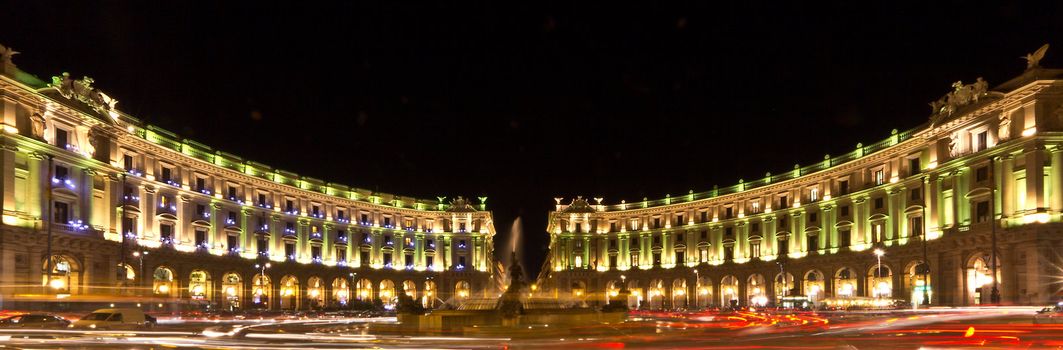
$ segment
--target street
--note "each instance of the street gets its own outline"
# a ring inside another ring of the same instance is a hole
[[[864,312],[786,313],[742,311],[736,312],[631,312],[625,323],[566,328],[548,324],[503,332],[504,336],[470,337],[458,334],[410,335],[371,334],[366,325],[375,322],[395,322],[393,317],[287,320],[225,320],[203,321],[160,318],[158,326],[148,330],[131,331],[18,329],[0,331],[0,347],[19,349],[96,349],[121,347],[127,349],[196,348],[260,349],[416,348],[494,349],[603,348],[711,348],[734,349],[765,348],[816,349],[854,348],[858,349],[1033,348],[1063,348],[1063,323],[1035,323],[1036,308],[1006,308],[1002,307]]]

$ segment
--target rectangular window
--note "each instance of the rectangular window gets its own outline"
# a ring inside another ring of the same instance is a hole
[[[811,252],[815,252],[818,251],[819,247],[818,240],[818,236],[810,236],[808,237],[807,238],[807,245],[808,243],[807,251]]]
[[[391,227],[391,219],[392,218],[386,217],[384,219],[384,226],[387,227]]]
[[[413,247],[414,243],[413,244],[413,239],[410,237],[406,237],[404,238],[405,242],[405,246],[408,247]]]
[[[676,225],[678,225],[680,226],[684,224],[684,215],[680,215],[682,214],[676,216]]]
[[[197,177],[195,181],[197,191],[203,191],[206,189],[205,180],[204,178],[199,178]]]
[[[321,253],[322,255],[322,250],[320,246],[312,246],[311,249],[311,256],[312,260],[319,261],[322,259]]]
[[[843,195],[848,194],[849,190],[849,184],[848,180],[839,180],[838,184],[839,190],[839,195]]]
[[[884,205],[884,199],[881,197],[874,199],[874,205],[875,209],[882,209]]]
[[[238,236],[234,236],[230,235],[231,236],[227,236],[227,248],[228,248],[230,252],[234,252],[234,253],[239,251]]]
[[[909,158],[909,173],[912,175],[918,174],[922,171],[921,170],[920,158],[916,157],[917,158]]]
[[[922,217],[913,217],[909,219],[909,229],[911,237],[917,237],[922,235],[923,229],[922,231],[923,226]]]
[[[65,129],[56,128],[55,135],[56,135],[55,142],[56,146],[66,149],[69,144],[69,140],[68,133]]]
[[[635,266],[635,267],[639,266],[639,254],[637,253],[631,253],[630,256],[630,262],[631,266]]]
[[[976,222],[979,223],[989,222],[990,220],[989,201],[981,201],[976,203]]]
[[[760,258],[761,253],[760,250],[760,242],[751,242],[750,247],[751,257],[757,259],[755,258]]]
[[[839,215],[845,217],[849,216],[849,206],[845,205],[844,206],[840,206],[839,211]]]
[[[885,183],[884,174],[884,170],[876,170],[874,173],[874,180],[876,185],[881,185]]]
[[[976,173],[976,181],[978,182],[982,182],[988,180],[989,176],[988,166],[985,166],[977,168]]]
[[[285,209],[283,209],[287,212],[292,212],[294,209],[294,202],[291,200],[286,199],[285,202]]]
[[[652,239],[653,245],[655,246],[659,246],[661,243],[661,237],[657,235],[654,235]]]
[[[727,219],[731,219],[733,216],[733,208],[731,207],[726,207],[725,210],[725,218]]]
[[[703,241],[707,240],[707,231],[704,231],[704,230],[700,232],[700,240]]]
[[[360,260],[359,260],[361,264],[365,265],[366,264],[370,264],[370,261],[369,252],[365,251],[361,251],[359,255]]]
[[[429,249],[433,249],[435,248],[435,244],[433,239],[427,239],[426,242],[426,244]]]
[[[367,214],[361,214],[361,221],[363,224],[367,224],[369,223],[368,216]]]
[[[466,257],[464,256],[459,256],[458,268],[460,269],[465,267],[466,265]]]
[[[610,222],[609,227],[609,232],[617,232],[617,223],[615,222]]]
[[[609,248],[612,249],[617,249],[616,239],[610,239],[609,242]]]
[[[921,199],[921,190],[920,188],[910,189],[910,200],[915,201],[917,201]]]
[[[136,219],[131,217],[122,217],[122,230],[127,234],[131,234],[135,235],[137,231],[136,228]]]
[[[734,247],[732,246],[726,246],[728,247],[724,247],[724,260],[728,262],[730,262],[734,260]]]
[[[60,181],[67,180],[69,177],[69,170],[66,166],[56,165],[55,168],[54,174],[54,178],[60,180]]]
[[[818,188],[811,188],[809,192],[809,198],[811,202],[813,202],[819,200],[819,197]]]
[[[345,248],[336,248],[335,253],[335,257],[336,261],[342,263],[346,263],[347,259],[347,255],[346,250]]]
[[[787,240],[783,239],[779,239],[778,241],[777,239],[778,251],[780,256],[784,256],[788,255],[789,251],[789,245]]]
[[[779,199],[779,209],[784,209],[788,207],[788,203],[787,196],[780,196]]]
[[[231,200],[236,200],[237,198],[237,188],[233,186],[228,186],[227,191],[228,198]]]
[[[653,255],[653,262],[654,266],[661,266],[661,253],[659,252],[654,252]]]
[[[393,245],[392,237],[389,235],[384,235],[384,241],[385,245]]]
[[[345,211],[343,210],[338,210],[337,213],[337,219],[339,219],[341,220],[345,219]]]
[[[660,219],[659,217],[655,217],[653,220],[653,228],[655,229],[660,228]]]
[[[319,216],[320,214],[320,207],[316,205],[312,206],[312,214],[315,216]]]
[[[61,224],[67,224],[71,221],[70,212],[70,205],[64,202],[60,202],[56,201],[58,202],[54,202],[54,222]]]
[[[425,262],[426,266],[430,269],[433,269],[434,263],[434,256],[425,256]]]
[[[284,250],[286,259],[290,260],[294,260],[295,258],[295,243],[293,242],[285,242]]]
[[[123,169],[128,171],[134,169],[134,159],[131,155],[125,154],[127,155],[123,155]]]
[[[976,150],[977,151],[981,151],[987,149],[988,145],[987,131],[983,131],[983,132],[978,133],[976,139],[977,139]]]
[[[677,264],[681,264],[685,263],[685,252],[683,251],[677,251],[675,257],[675,263]]]
[[[196,214],[201,216],[206,216],[210,213],[207,210],[205,205],[201,204],[196,204]]]
[[[267,204],[266,194],[262,193],[259,193],[258,196],[258,204],[261,206],[266,206]]]
[[[409,254],[404,255],[404,260],[406,268],[411,269],[413,268],[414,264],[414,260],[413,255]]]
[[[684,242],[685,240],[685,236],[683,233],[679,233],[677,236],[677,242],[680,243]]]
[[[617,266],[617,256],[615,255],[610,255],[609,258],[609,266],[607,267],[614,268]]]
[[[733,236],[733,228],[731,227],[726,227],[725,230],[725,236],[729,237]]]
[[[761,213],[759,201],[753,201],[751,204],[751,212],[754,213]]]
[[[753,233],[759,233],[760,230],[759,223],[752,223],[750,226],[750,232]]]
[[[164,166],[161,170],[161,180],[164,182],[168,182],[172,181],[173,178],[172,169]]]
[[[707,217],[708,213],[707,211],[704,211],[700,212],[700,222],[703,223],[708,221]]]
[[[164,243],[173,244],[173,224],[169,223],[162,223],[158,225],[158,234],[159,238],[163,238]]]
[[[809,217],[809,222],[816,222],[818,218],[818,213],[810,213],[808,217]]]
[[[257,240],[257,251],[260,255],[264,255],[268,254],[269,250],[269,242],[268,238],[264,237],[259,237]]]
[[[844,229],[846,230],[839,230],[838,233],[839,240],[838,245],[838,247],[846,247],[850,246],[851,242],[851,233],[849,229]]]
[[[207,243],[207,231],[199,229],[196,229],[194,235],[195,233],[195,246],[201,248],[205,248]]]

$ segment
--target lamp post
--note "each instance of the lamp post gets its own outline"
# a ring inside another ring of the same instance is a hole
[[[782,261],[776,261],[776,262],[780,269],[780,278],[782,281],[783,288],[782,289],[782,299],[784,300],[780,300],[780,304],[782,304],[785,299],[787,295],[788,288],[787,287],[787,282],[785,274],[784,265]]]
[[[881,275],[882,273],[881,257],[886,253],[881,249],[875,249],[874,252],[877,258],[877,267],[876,280],[882,277]],[[881,296],[881,292],[876,289],[878,289],[877,284],[877,280],[876,282],[876,286],[874,286],[875,290],[875,296],[879,299]]]
[[[265,275],[264,271],[272,265],[268,262],[267,262],[263,264],[255,264],[255,268],[260,270],[260,276],[259,283],[264,284]],[[265,294],[265,292],[260,290],[262,289],[261,288],[257,290],[261,292],[261,294]],[[261,304],[261,295],[259,297],[259,301]],[[268,308],[268,305],[264,305],[263,307]],[[269,286],[263,286],[263,288],[267,288]]]
[[[997,223],[995,211],[996,190],[995,181],[994,179],[994,184],[991,188],[991,194],[989,204],[990,208],[991,228],[991,250],[992,256],[991,260],[993,277],[993,284],[990,297],[992,304],[1000,304],[1000,295],[998,287],[997,260],[997,240],[996,229]],[[989,166],[989,173],[993,174],[995,161],[997,157],[990,157]]]
[[[929,306],[930,302],[929,291],[930,285],[928,277],[930,268],[929,264],[927,242],[928,238],[926,228],[925,207],[924,212],[921,218],[922,223],[923,257],[923,266],[922,270],[923,278],[923,287],[922,294],[923,292],[922,305]]]
[[[695,287],[694,294],[695,308],[700,308],[699,298],[700,290],[700,284],[699,271],[696,269],[698,268],[694,268],[692,269],[695,275]]]
[[[47,260],[46,267],[47,280],[50,284],[52,280],[53,260],[52,255],[53,227],[55,219],[54,214],[54,209],[55,205],[52,201],[52,194],[51,181],[54,181],[54,156],[48,153],[48,180],[49,186],[46,192],[47,197],[48,215],[46,219],[42,220],[46,225],[47,231],[46,258]]]
[[[149,251],[136,251],[132,253],[134,257],[138,258],[139,270],[139,275],[141,279],[141,286],[142,288],[146,277],[144,275],[144,266],[143,262],[144,256],[148,255]]]

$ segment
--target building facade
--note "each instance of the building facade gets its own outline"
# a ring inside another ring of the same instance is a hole
[[[3,219],[0,234],[0,302],[12,308],[24,302],[117,302],[148,299],[177,304],[208,304],[224,308],[302,309],[344,305],[356,299],[392,304],[402,291],[429,305],[488,292],[493,278],[493,220],[482,196],[477,204],[462,198],[427,200],[374,192],[302,176],[225,153],[142,122],[116,109],[116,101],[92,86],[91,78],[76,80],[65,73],[48,83],[18,69],[6,53],[0,68],[0,97],[3,126],[1,158]]]
[[[902,133],[895,130],[885,141],[859,146],[851,152],[723,188],[660,199],[606,204],[602,198],[557,199],[556,210],[549,214],[550,255],[536,284],[540,293],[600,304],[616,297],[624,284],[631,293],[627,305],[655,309],[777,304],[782,300],[807,300],[830,304],[885,304],[900,300],[919,305],[927,297],[932,305],[973,305],[991,303],[994,285],[1002,304],[1037,304],[1057,300],[1063,287],[1063,222],[1063,192],[1063,70],[1041,68],[1034,59],[1022,75],[992,89],[980,78],[972,84],[954,83],[951,92],[931,104],[933,111],[928,123]]]

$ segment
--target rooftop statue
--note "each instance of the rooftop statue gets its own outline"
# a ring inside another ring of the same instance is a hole
[[[1029,53],[1021,58],[1027,60],[1027,70],[1036,68],[1040,68],[1039,62],[1043,59],[1050,45],[1046,43],[1041,47],[1033,53]]]
[[[932,109],[931,117],[936,120],[935,116],[950,116],[961,107],[970,104],[977,103],[980,99],[988,94],[988,82],[979,76],[973,84],[965,84],[961,81],[957,81],[952,84],[953,91],[949,93],[937,100],[929,103]]]
[[[52,82],[49,86],[56,89],[63,97],[70,98],[74,98],[88,105],[98,112],[108,115],[113,118],[117,118],[117,114],[116,105],[118,101],[92,86],[95,81],[91,78],[86,76],[79,80],[73,80],[68,72],[64,72],[61,76],[52,76]]]
[[[20,53],[9,47],[3,46],[5,45],[0,45],[0,61],[5,62],[10,62],[13,56]]]

